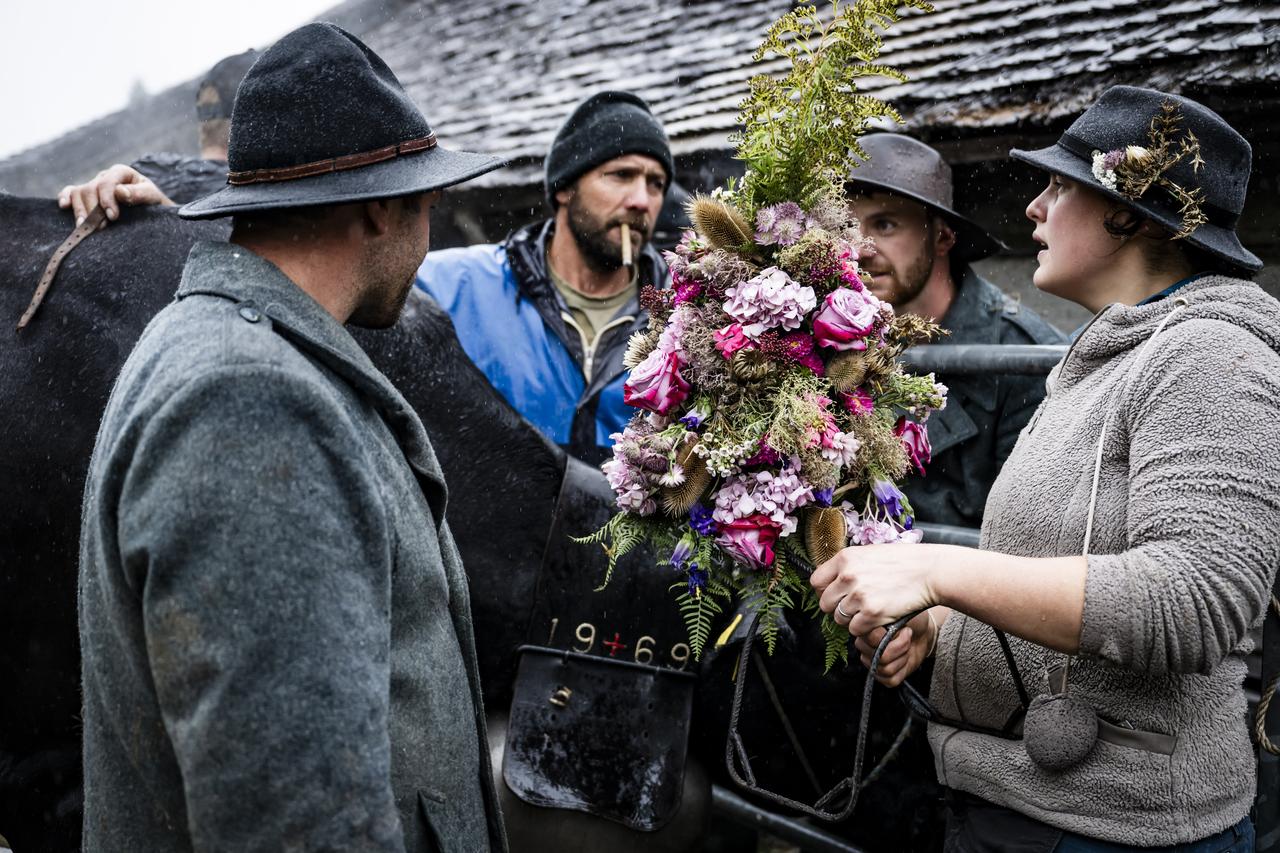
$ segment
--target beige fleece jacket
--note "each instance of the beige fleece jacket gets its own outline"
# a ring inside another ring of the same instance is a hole
[[[982,549],[1038,557],[1078,554],[1082,548],[1097,444],[1106,413],[1114,412],[1105,447],[1087,575],[1080,655],[1071,671],[1071,689],[1114,725],[1173,736],[1170,754],[1100,740],[1082,763],[1058,774],[1032,764],[1021,743],[931,724],[929,735],[942,783],[1080,834],[1136,845],[1166,845],[1196,840],[1235,824],[1250,810],[1255,788],[1254,756],[1248,733],[1243,689],[1250,630],[1261,623],[1280,556],[1280,304],[1250,282],[1211,275],[1191,282],[1177,292],[1188,304],[1173,317],[1135,371],[1137,352],[1173,306],[1173,296],[1147,306],[1112,305],[1099,313],[1047,379],[1048,396],[1026,427],[989,495],[982,531]],[[1001,728],[1019,704],[1008,669],[991,628],[957,613],[947,621],[940,637],[930,698],[942,714]],[[1049,692],[1044,668],[1063,656],[1011,637],[1021,674],[1031,695]]]

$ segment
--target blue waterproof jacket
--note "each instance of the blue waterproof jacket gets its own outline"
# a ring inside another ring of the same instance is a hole
[[[419,270],[416,282],[450,314],[463,349],[505,399],[549,438],[588,462],[597,463],[609,455],[610,434],[621,430],[637,410],[623,403],[623,356],[629,336],[647,326],[648,318],[634,298],[600,333],[594,352],[587,352],[580,331],[548,274],[545,253],[554,227],[553,219],[517,230],[502,243],[430,252]],[[638,258],[640,285],[666,286],[669,271],[656,250],[647,245]]]

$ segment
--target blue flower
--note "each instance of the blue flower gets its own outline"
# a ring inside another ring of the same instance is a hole
[[[691,563],[688,567],[688,589],[690,596],[705,586],[707,579],[707,573],[699,569],[696,563]]]
[[[695,550],[695,542],[692,536],[686,535],[679,540],[669,560],[672,566],[678,568],[683,567],[694,556]]]
[[[902,502],[906,496],[889,480],[878,478],[872,481],[872,491],[879,504],[886,509],[890,517],[895,518],[903,514]]]
[[[814,491],[814,502],[820,506],[831,507],[834,494],[834,488],[827,488],[825,489],[819,489]]]
[[[699,503],[695,503],[691,508],[689,513],[690,517],[689,525],[692,530],[698,534],[704,536],[713,534],[716,529],[716,523],[712,517],[712,511]]]
[[[697,404],[690,408],[678,421],[691,430],[696,430],[710,415],[710,407],[704,400],[699,400]]]

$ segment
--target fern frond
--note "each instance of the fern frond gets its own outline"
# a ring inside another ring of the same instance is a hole
[[[677,596],[677,602],[686,625],[690,649],[696,661],[700,660],[702,652],[710,638],[713,620],[725,609],[705,587],[699,594],[690,594],[686,586]],[[673,590],[681,589],[685,584],[677,583],[670,588]]]

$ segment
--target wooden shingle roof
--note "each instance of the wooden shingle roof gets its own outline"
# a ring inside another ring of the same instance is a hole
[[[540,180],[540,158],[574,103],[602,88],[625,88],[644,96],[667,127],[676,157],[726,149],[749,75],[781,64],[752,65],[750,56],[769,24],[793,5],[783,0],[496,0],[459,3],[446,0],[354,0],[321,17],[341,20],[380,53],[420,104],[444,145],[502,154],[514,164],[481,180],[489,185],[532,185]],[[896,104],[913,131],[929,138],[975,136],[1006,132],[1042,132],[1083,109],[1106,86],[1121,82],[1185,93],[1229,114],[1235,107],[1272,111],[1280,100],[1280,2],[1217,0],[936,0],[934,14],[911,14],[886,34],[883,60],[909,74],[908,83],[869,79],[863,88]],[[9,187],[19,162],[51,170],[65,152],[85,148],[74,138],[95,125],[0,163],[0,187]],[[173,140],[172,118],[165,135],[135,115],[131,155],[115,148],[105,162],[125,159]],[[117,140],[119,119],[113,115],[97,123],[96,138]],[[68,165],[60,175],[84,176],[105,163]]]

